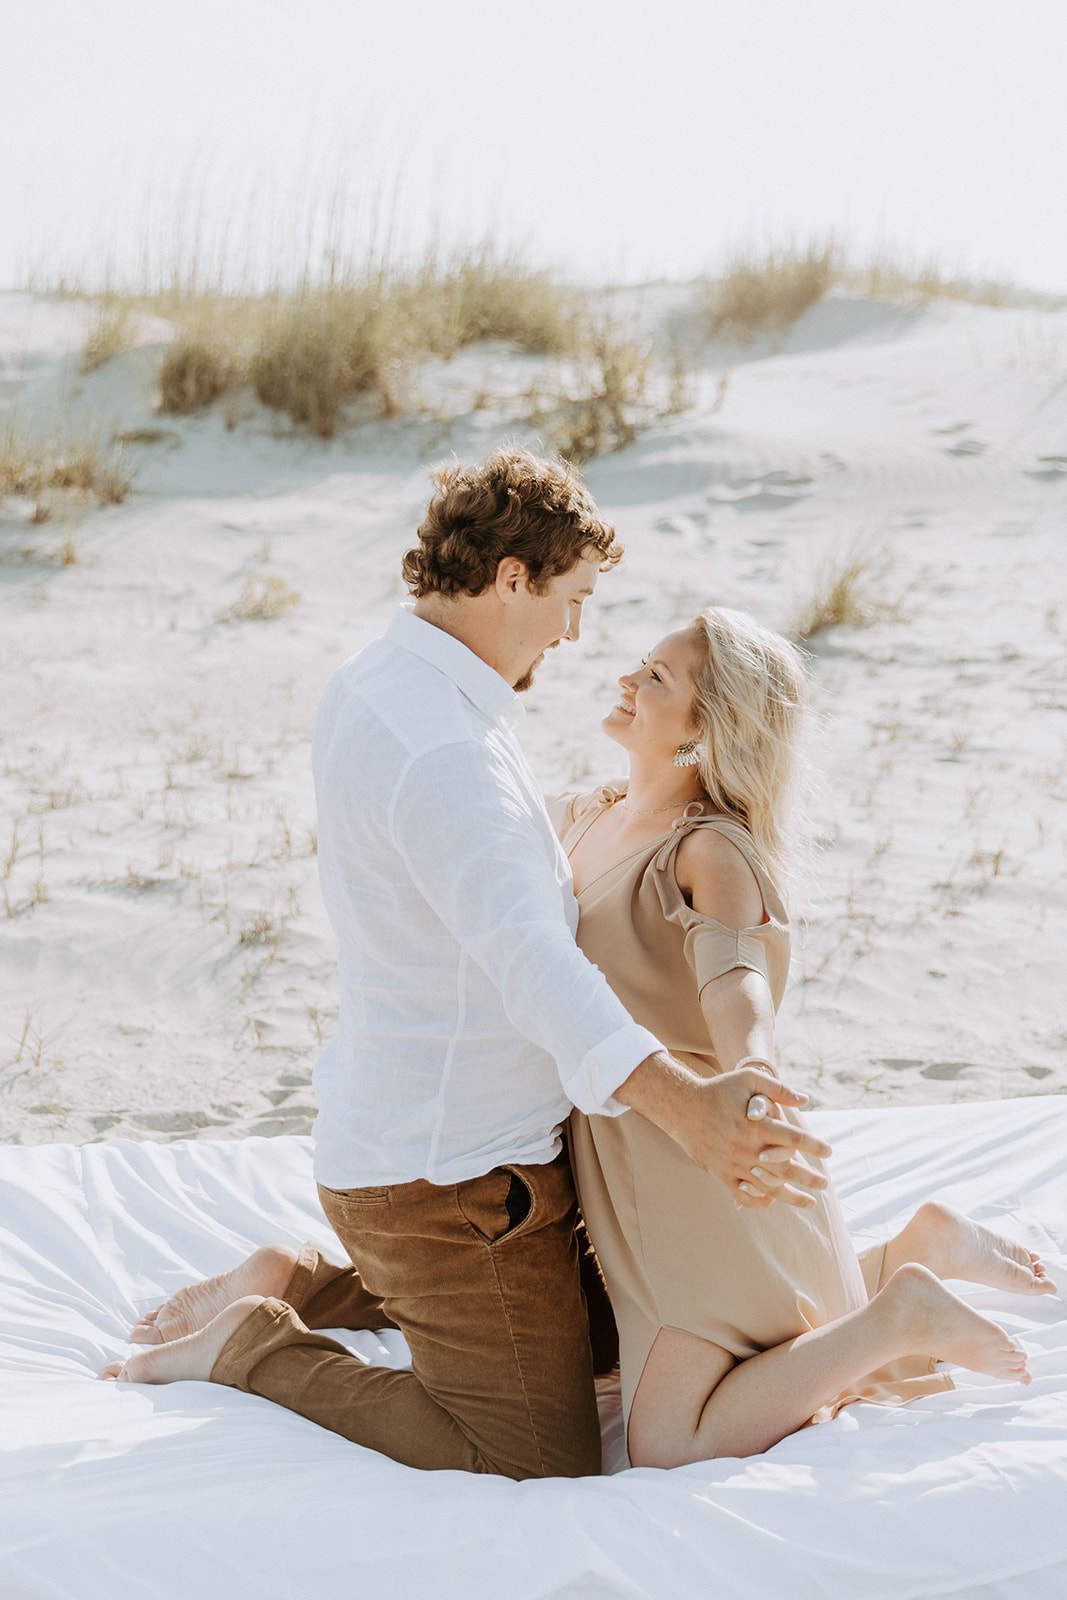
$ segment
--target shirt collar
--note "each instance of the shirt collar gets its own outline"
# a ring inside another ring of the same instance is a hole
[[[515,691],[498,673],[466,646],[445,631],[412,614],[412,601],[401,605],[387,629],[386,637],[393,643],[426,661],[446,675],[474,705],[488,717],[514,723],[522,718],[524,709]]]

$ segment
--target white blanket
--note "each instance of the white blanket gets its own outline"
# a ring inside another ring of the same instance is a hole
[[[1067,1593],[1067,1316],[1062,1298],[1023,1300],[972,1289],[967,1297],[1024,1340],[1035,1381],[1029,1389],[957,1372],[958,1390],[895,1410],[853,1405],[831,1423],[801,1431],[760,1457],[583,1480],[526,1483],[406,1469],[258,1398],[203,1383],[121,1387],[92,1381],[102,1363],[126,1354],[125,1333],[137,1314],[185,1282],[223,1269],[270,1238],[332,1245],[311,1181],[309,1140],[12,1147],[0,1153],[0,1596],[5,1600],[413,1600],[872,1600],[951,1595],[961,1600],[1061,1600]],[[834,1175],[858,1243],[884,1237],[934,1194],[1041,1250],[1061,1285],[1067,1285],[1067,1100],[1053,1097],[935,1108],[815,1114],[813,1126],[835,1144]],[[399,1335],[348,1335],[351,1345],[397,1365],[405,1359]],[[608,1447],[616,1447],[618,1426],[608,1403]]]

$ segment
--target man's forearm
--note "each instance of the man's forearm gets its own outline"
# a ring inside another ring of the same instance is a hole
[[[697,1075],[662,1050],[645,1058],[614,1092],[613,1096],[679,1142],[683,1142],[680,1136],[693,1109],[693,1094],[700,1081]]]

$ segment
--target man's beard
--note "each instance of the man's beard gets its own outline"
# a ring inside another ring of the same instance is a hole
[[[558,648],[558,641],[548,645],[523,676],[513,684],[513,688],[516,693],[526,692],[532,686],[537,671],[547,654],[548,650]]]

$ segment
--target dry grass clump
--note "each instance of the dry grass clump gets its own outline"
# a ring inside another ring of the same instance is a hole
[[[345,402],[359,395],[374,395],[381,415],[396,415],[411,408],[410,373],[419,360],[432,355],[448,360],[464,347],[486,340],[503,340],[526,352],[557,352],[571,347],[576,334],[572,297],[545,274],[530,272],[512,259],[483,250],[442,262],[433,258],[412,274],[385,269],[358,281],[304,289],[298,296],[276,301],[265,319],[249,361],[250,379],[259,399],[326,438],[335,431]]]
[[[49,491],[74,491],[104,504],[122,503],[132,487],[134,472],[121,445],[104,443],[94,435],[75,440],[54,439],[50,441],[25,438],[12,426],[0,443],[0,498],[11,493],[37,499],[40,515],[35,514],[35,520],[47,520],[48,511],[39,498]]]
[[[993,280],[975,280],[959,275],[947,277],[937,262],[909,263],[887,256],[881,256],[862,266],[842,271],[839,276],[841,286],[870,298],[925,303],[938,299],[948,299],[986,306],[999,307],[1023,304],[1027,297],[1010,284]]]
[[[78,369],[84,375],[90,374],[127,348],[132,341],[132,325],[133,308],[128,301],[108,296],[97,302]]]
[[[160,412],[183,415],[205,408],[222,395],[239,386],[243,377],[240,363],[221,341],[195,329],[182,329],[167,348],[160,369]]]
[[[246,578],[240,596],[219,620],[226,622],[237,622],[253,620],[275,620],[292,612],[301,599],[301,594],[279,577],[271,576],[253,576]]]
[[[620,337],[610,328],[602,326],[592,331],[584,357],[577,363],[572,384],[558,389],[556,397],[560,413],[550,434],[559,454],[576,465],[602,454],[623,448],[634,441],[648,410],[647,388],[651,361],[650,349],[631,338]]]
[[[623,332],[607,320],[588,325],[577,358],[561,369],[543,392],[532,392],[534,420],[542,428],[547,443],[574,466],[632,444],[640,432],[666,416],[675,414],[689,403],[688,378],[680,353],[675,350],[665,390],[654,372],[651,347],[648,341]]]
[[[900,606],[885,596],[883,587],[888,565],[886,553],[867,544],[857,544],[847,551],[827,560],[817,572],[810,596],[798,606],[789,634],[803,644],[828,629],[843,626],[868,626],[879,620],[901,620]]]
[[[263,404],[283,411],[293,420],[325,438],[333,434],[343,402],[357,395],[377,390],[382,413],[392,414],[401,409],[398,394],[408,346],[397,311],[385,289],[368,285],[306,292],[294,301],[278,304],[266,318],[249,362],[249,374],[255,393]]]
[[[736,256],[723,278],[705,284],[701,298],[702,320],[710,336],[749,343],[762,331],[782,332],[829,292],[835,283],[838,270],[838,248],[832,243],[812,243],[805,247],[787,246],[770,250],[764,257],[750,253]]]
[[[840,242],[832,239],[800,246],[793,243],[771,249],[764,254],[749,251],[735,256],[724,276],[704,283],[700,296],[700,320],[708,335],[745,344],[762,332],[783,333],[804,313],[836,287],[873,299],[925,303],[937,299],[950,299],[994,307],[1055,304],[1047,297],[1029,295],[1007,283],[946,274],[936,262],[909,262],[884,254],[858,266],[849,265]]]
[[[575,296],[555,282],[547,273],[531,271],[513,256],[500,256],[487,247],[455,257],[443,265],[432,258],[408,284],[399,286],[398,298],[402,313],[418,336],[417,342],[432,353],[448,358],[465,346],[482,341],[502,340],[527,353],[558,354],[574,349],[578,322],[578,303]]]
[[[137,300],[138,305],[176,322],[178,331],[162,362],[160,410],[182,414],[201,409],[227,393],[249,385],[261,402],[325,438],[335,433],[346,403],[361,395],[373,396],[382,415],[396,415],[414,407],[409,375],[417,362],[431,355],[448,360],[459,350],[479,341],[502,340],[525,352],[560,353],[574,348],[577,324],[576,298],[544,273],[530,271],[516,258],[485,247],[444,258],[434,255],[414,269],[373,263],[358,271],[337,271],[325,285],[308,278],[295,290],[276,289],[260,295],[216,295],[199,288],[184,295],[179,287]]]

